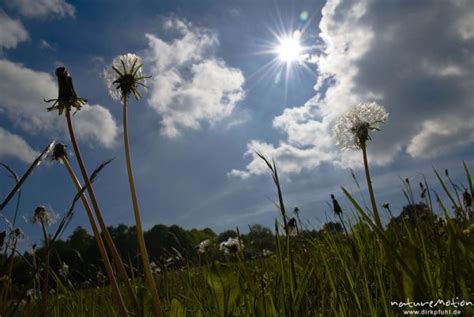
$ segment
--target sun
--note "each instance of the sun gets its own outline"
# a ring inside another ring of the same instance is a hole
[[[300,42],[300,32],[294,32],[292,36],[283,38],[279,38],[279,43],[275,50],[277,54],[280,61],[290,64],[296,62],[301,61],[302,59],[303,48]]]

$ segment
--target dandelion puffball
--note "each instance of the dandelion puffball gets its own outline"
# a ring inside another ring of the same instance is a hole
[[[369,131],[372,130],[379,130],[380,125],[386,120],[389,115],[385,108],[374,102],[369,102],[365,103],[361,103],[357,105],[352,109],[340,117],[334,128],[334,133],[336,137],[338,145],[345,149],[360,149],[366,145],[366,141],[370,140]]]

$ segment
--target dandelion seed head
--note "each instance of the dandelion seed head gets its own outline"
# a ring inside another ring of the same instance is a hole
[[[212,244],[213,243],[209,240],[204,240],[198,244],[195,248],[196,249],[198,253],[202,254],[206,253],[209,248]]]
[[[361,149],[370,138],[369,132],[372,130],[379,130],[380,125],[385,122],[389,115],[385,108],[374,102],[369,102],[367,103],[361,103],[357,105],[352,109],[340,117],[334,128],[334,132],[339,146],[344,149]]]
[[[270,256],[274,253],[273,252],[267,249],[263,249],[262,252],[262,256],[265,257]]]
[[[244,248],[244,244],[236,238],[231,238],[229,237],[227,241],[224,241],[220,243],[219,250],[224,252],[224,254],[235,254],[239,251],[240,251]]]
[[[50,211],[43,206],[38,206],[35,210],[33,215],[32,222],[35,223],[39,223],[44,225],[48,225],[53,224],[56,220],[56,215],[54,212]]]
[[[132,93],[136,99],[140,99],[140,94],[137,89],[139,85],[146,89],[146,80],[148,77],[143,75],[142,68],[142,59],[135,54],[128,53],[116,57],[113,61],[110,67],[105,70],[103,75],[108,89],[109,95],[114,99],[118,101],[125,99]]]

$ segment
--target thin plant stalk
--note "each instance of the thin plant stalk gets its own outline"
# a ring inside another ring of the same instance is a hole
[[[132,167],[131,156],[129,147],[128,126],[127,114],[128,112],[128,97],[124,95],[123,102],[123,114],[124,144],[126,164],[131,196],[136,226],[136,231],[137,239],[143,264],[145,279],[152,297],[152,301],[156,317],[162,315],[160,302],[150,265],[149,258],[145,243],[142,227],[140,213],[136,191]]]
[[[66,113],[67,124],[70,137],[81,173],[84,182],[92,204],[98,222],[108,248],[117,267],[119,272],[123,275],[123,279],[130,297],[136,304],[136,298],[129,280],[122,260],[114,244],[110,234],[105,224],[98,204],[86,170],[82,158],[78,144],[76,140],[71,117],[70,110],[67,108]],[[138,304],[135,305],[138,309]]]
[[[46,225],[43,220],[40,220],[40,224],[41,226],[44,239],[45,249],[44,270],[43,274],[43,278],[42,297],[41,296],[42,302],[42,308],[43,316],[46,317],[48,316],[48,298],[49,278],[50,256],[49,258],[50,249],[49,236],[46,230]]]
[[[361,147],[362,149],[364,164],[365,171],[367,182],[368,189],[375,221],[378,227],[381,229],[383,228],[378,210],[374,192],[373,190],[370,172],[369,169],[367,154],[367,147],[365,143]]]
[[[14,262],[14,256],[16,251],[18,239],[18,236],[14,236],[13,239],[11,253],[7,263],[9,263],[7,277],[6,282],[3,289],[2,295],[2,299],[6,299],[10,290],[12,284],[12,280],[11,278],[13,270]],[[11,232],[12,236],[15,233]]]
[[[94,236],[104,265],[111,285],[114,296],[118,306],[123,314],[127,315],[126,308],[119,289],[118,284],[116,279],[110,262],[101,236],[93,216],[91,208],[88,202],[84,193],[82,193],[81,198],[84,207],[93,231]],[[61,160],[65,167],[77,191],[79,192],[82,190],[81,185],[70,164],[68,159],[62,156]]]

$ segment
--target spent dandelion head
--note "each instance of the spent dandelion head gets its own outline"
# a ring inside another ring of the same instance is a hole
[[[56,215],[52,212],[47,209],[43,206],[38,206],[35,210],[33,215],[32,222],[35,223],[39,223],[43,225],[48,225],[54,223],[56,220]]]
[[[58,114],[61,115],[64,110],[70,111],[74,107],[76,111],[80,110],[83,105],[87,103],[87,100],[81,97],[78,97],[75,91],[73,86],[72,79],[66,68],[62,67],[58,67],[55,72],[57,77],[58,83],[58,95],[57,99],[43,100],[47,103],[53,103],[51,107],[47,108],[48,111],[58,110]]]
[[[336,136],[338,145],[345,149],[361,149],[365,147],[368,140],[370,140],[370,136],[369,132],[373,130],[380,130],[380,124],[386,121],[389,114],[383,107],[374,102],[369,102],[367,103],[361,103],[357,105],[352,109],[340,117],[334,128],[334,132]]]
[[[68,159],[68,155],[66,149],[67,146],[63,144],[59,143],[56,143],[54,147],[51,156],[51,160],[61,161],[63,159]]]
[[[21,229],[19,228],[15,228],[15,229],[11,231],[11,235],[13,239],[20,239],[22,237],[23,233]]]
[[[138,56],[129,52],[128,54],[117,56],[113,61],[111,66],[104,71],[104,77],[111,97],[116,100],[126,100],[131,93],[138,100],[141,96],[138,90],[138,85],[147,88],[146,83],[146,79],[151,77],[149,76],[144,76],[142,70],[142,59]]]

